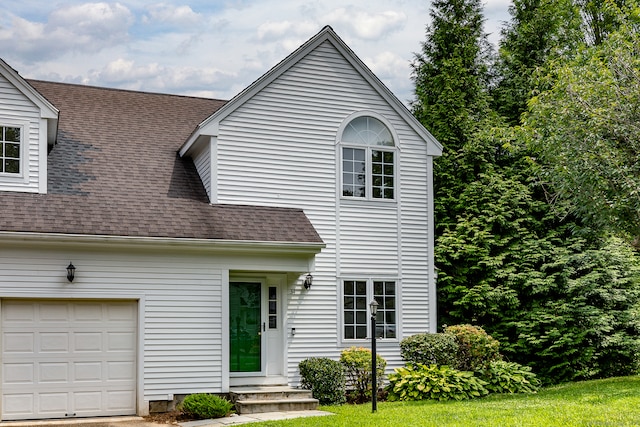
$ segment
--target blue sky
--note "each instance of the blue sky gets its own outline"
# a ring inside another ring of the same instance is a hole
[[[351,2],[343,0],[190,0],[174,1],[122,0],[115,2],[91,2],[72,0],[3,0],[0,6],[0,56],[24,77],[29,78],[147,91],[230,99],[326,25],[331,25],[338,34],[389,88],[405,103],[412,99],[411,62],[425,36],[425,28],[429,20],[429,2],[417,0],[363,0]],[[496,42],[502,23],[508,20],[508,0],[489,0],[485,3],[486,29],[492,42]]]

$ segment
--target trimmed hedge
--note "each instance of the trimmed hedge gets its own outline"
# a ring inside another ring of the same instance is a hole
[[[327,358],[317,358],[315,357],[303,360],[299,364],[299,369],[301,376],[301,384],[303,388],[312,390],[313,397],[319,400],[320,404],[325,405],[343,404],[346,400],[346,387],[345,370],[343,366],[340,362]]]
[[[228,416],[232,413],[233,404],[225,399],[215,395],[203,393],[187,395],[180,405],[180,408],[183,412],[196,419],[204,419],[219,418]]]
[[[456,356],[458,351],[458,342],[453,334],[437,333],[421,333],[404,338],[400,343],[401,355],[404,361],[409,364],[440,365],[446,365],[455,368],[458,364]]]

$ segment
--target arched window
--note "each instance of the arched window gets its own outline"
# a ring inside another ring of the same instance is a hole
[[[341,193],[342,197],[373,199],[395,199],[395,145],[393,135],[387,126],[377,118],[370,116],[359,116],[350,121],[344,128],[340,139],[342,158],[342,189]]]

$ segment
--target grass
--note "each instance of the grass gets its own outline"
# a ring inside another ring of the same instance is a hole
[[[492,395],[481,399],[457,402],[435,402],[431,401],[409,402],[378,402],[378,410],[375,414],[371,413],[371,404],[334,406],[321,407],[321,409],[336,414],[331,416],[303,418],[290,420],[265,422],[257,424],[261,427],[278,427],[393,426],[505,426],[640,426],[640,376],[632,376],[567,384],[543,389],[535,394],[507,395]]]

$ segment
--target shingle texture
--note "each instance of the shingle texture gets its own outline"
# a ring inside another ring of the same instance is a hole
[[[241,240],[272,242],[321,243],[321,239],[301,209],[229,205],[210,205],[204,188],[191,160],[180,158],[176,152],[200,122],[224,105],[224,101],[208,99],[118,90],[30,80],[30,84],[60,110],[57,143],[48,155],[48,194],[0,192],[0,230],[5,231],[124,236]]]

